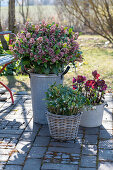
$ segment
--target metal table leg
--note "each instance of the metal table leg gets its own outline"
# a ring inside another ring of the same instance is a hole
[[[6,88],[9,92],[11,97],[12,103],[13,105],[14,103],[14,101],[13,96],[11,91],[4,83],[0,82],[0,84]],[[0,73],[4,70],[7,65],[11,63],[12,62],[5,64],[1,70],[0,69]]]

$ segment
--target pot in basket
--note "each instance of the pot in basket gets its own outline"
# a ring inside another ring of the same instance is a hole
[[[47,92],[46,93],[46,98],[48,110],[47,114],[46,114],[50,132],[51,136],[56,139],[67,140],[71,140],[76,138],[77,136],[79,126],[81,117],[81,113],[80,111],[83,107],[85,103],[85,98],[80,91],[76,91],[66,86],[61,85],[57,85],[53,84],[55,85],[50,86]]]

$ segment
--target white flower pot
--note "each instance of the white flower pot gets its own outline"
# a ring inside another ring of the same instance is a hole
[[[81,119],[80,126],[87,127],[97,127],[101,125],[102,123],[103,116],[104,104],[100,104],[102,105],[98,105],[91,107],[93,108],[89,108],[87,107],[83,109],[83,113],[81,117]]]
[[[30,76],[31,92],[32,100],[33,116],[33,121],[40,124],[47,124],[47,120],[45,114],[46,110],[47,112],[46,101],[43,99],[46,97],[45,93],[49,87],[51,85],[55,83],[55,81],[57,85],[59,84],[63,84],[63,80],[61,79],[61,75],[58,76],[54,74],[47,75],[41,74],[35,74],[31,73]]]

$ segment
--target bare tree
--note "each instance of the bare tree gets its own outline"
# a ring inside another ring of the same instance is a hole
[[[81,23],[81,21],[73,15],[72,15],[67,11],[65,7],[61,1],[62,0],[58,0],[54,2],[55,7],[56,5],[56,10],[58,17],[58,21],[62,24],[70,27],[74,27],[72,28],[76,31],[80,31],[78,32],[83,31],[83,29],[85,26],[84,25],[86,24]]]
[[[9,0],[9,7],[8,14],[9,12],[8,17],[8,29],[11,31],[13,32],[11,33],[15,33],[15,0]],[[11,34],[9,37],[10,40],[12,38],[13,40],[14,36],[15,35]]]
[[[39,0],[41,1],[37,0],[36,7],[37,5],[37,12],[36,10],[37,14],[37,19],[36,17],[37,22],[40,22],[43,18],[44,17],[43,10],[43,0]]]
[[[23,19],[23,24],[25,24],[28,18],[29,12],[29,0],[21,0],[21,2],[18,0],[16,0],[19,6],[19,12],[21,15]]]
[[[70,14],[74,16],[80,20],[85,25],[97,34],[101,35],[102,36],[108,40],[113,44],[113,0],[61,0],[60,2],[61,4],[65,9]],[[88,10],[84,10],[84,6],[86,9]]]
[[[3,35],[0,35],[0,39],[4,50],[8,50],[8,46],[6,41]],[[0,32],[4,31],[2,30],[1,17],[1,0],[0,1]]]

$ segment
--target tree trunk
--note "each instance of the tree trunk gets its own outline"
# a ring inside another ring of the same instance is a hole
[[[7,42],[2,34],[1,36],[0,34],[0,39],[4,50],[8,50],[8,47]],[[2,32],[2,26],[0,21],[0,32]]]
[[[0,35],[0,39],[4,50],[8,50],[8,46],[6,41],[3,35]],[[1,17],[1,0],[0,1],[0,32],[2,32]]]
[[[12,31],[12,33],[15,33],[15,0],[9,0],[9,9],[8,13],[9,11],[8,19],[9,23],[8,21],[9,26],[8,27],[9,31]],[[14,39],[14,35],[13,34],[9,36],[9,39]]]
[[[25,24],[28,18],[29,12],[29,0],[24,1],[26,0],[21,0],[21,4],[19,0],[17,0],[17,2],[19,6],[19,12],[21,15],[23,19],[23,24]],[[25,10],[25,8],[26,8],[26,9]]]

